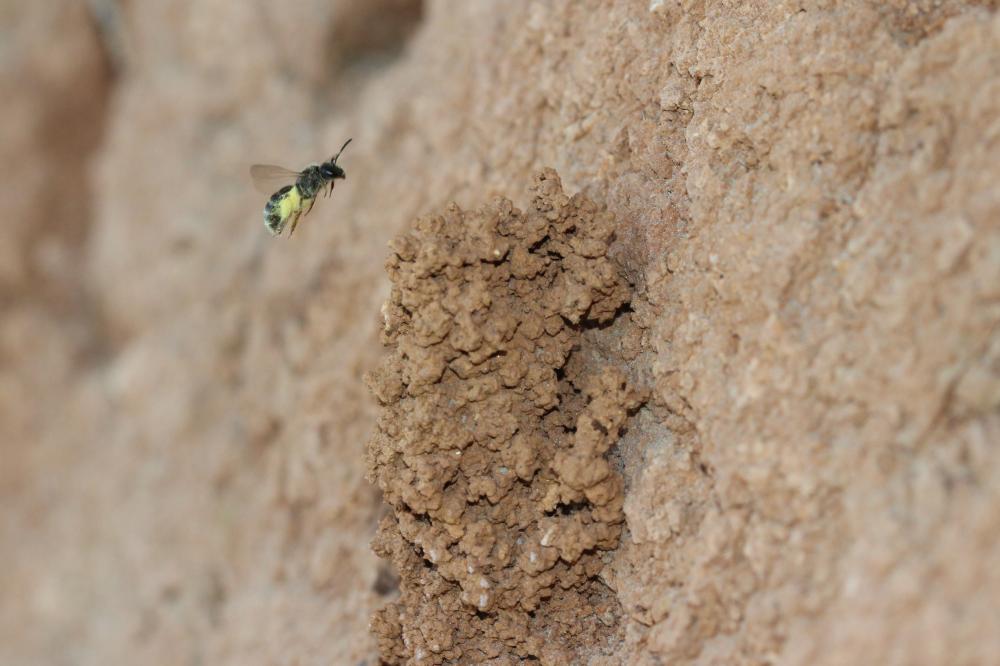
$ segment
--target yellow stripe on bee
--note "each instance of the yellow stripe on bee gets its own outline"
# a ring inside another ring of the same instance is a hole
[[[300,191],[297,186],[293,186],[280,201],[279,206],[279,211],[281,219],[285,219],[301,207],[303,203]]]

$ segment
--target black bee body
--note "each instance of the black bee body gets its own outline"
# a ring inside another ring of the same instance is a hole
[[[273,173],[287,173],[295,177],[295,183],[283,187],[271,195],[264,209],[264,220],[266,228],[274,235],[279,235],[291,219],[290,235],[293,233],[301,216],[310,212],[318,195],[328,186],[327,194],[332,193],[335,181],[347,178],[344,170],[335,163],[349,140],[337,155],[323,163],[309,166],[296,174],[280,168],[267,165],[256,165],[251,168],[251,175],[257,180],[264,178]]]
[[[316,165],[312,165],[303,170],[296,181],[295,185],[299,190],[303,199],[314,199],[329,183],[332,192],[332,184],[335,179],[345,179],[346,175],[343,169],[331,161]]]

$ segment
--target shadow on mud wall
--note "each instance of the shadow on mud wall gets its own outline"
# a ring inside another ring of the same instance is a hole
[[[378,0],[373,2],[351,3],[330,25],[326,56],[332,73],[358,69],[362,71],[383,66],[395,60],[403,54],[409,39],[420,23],[424,15],[424,0]]]
[[[86,302],[80,277],[82,248],[91,223],[92,206],[88,165],[102,141],[113,77],[111,63],[91,13],[80,3],[65,8],[54,3],[3,3],[3,19],[0,35],[0,91],[6,103],[0,121],[0,160],[10,168],[0,184],[4,206],[5,241],[0,252],[0,302],[6,307],[22,302],[43,303],[65,315],[79,316]]]
[[[304,53],[300,44],[279,42],[274,45],[280,52],[286,73],[310,73],[316,76],[315,84],[324,86],[336,82],[338,87],[345,87],[344,79],[363,77],[395,61],[404,54],[410,38],[425,16],[424,0],[372,0],[367,2],[354,2],[338,3],[333,6],[328,19],[323,48],[317,59],[314,54]],[[278,12],[285,11],[281,6],[260,1],[257,7],[262,20],[269,25],[278,21]]]
[[[60,410],[69,377],[103,348],[99,313],[82,278],[84,248],[92,222],[93,209],[89,173],[91,161],[102,142],[113,81],[112,69],[87,9],[80,3],[23,3],[0,1],[0,130],[0,161],[5,167],[0,183],[0,200],[3,204],[3,241],[0,245],[0,505],[0,559],[15,572],[7,579],[20,583],[14,553],[34,524],[38,511],[16,511],[20,506],[35,506],[26,498],[52,470],[49,463],[60,453],[43,445],[45,425],[62,417]],[[17,603],[17,587],[9,588],[0,581],[3,600]],[[0,645],[6,643],[0,626]],[[0,603],[0,617],[6,609]]]

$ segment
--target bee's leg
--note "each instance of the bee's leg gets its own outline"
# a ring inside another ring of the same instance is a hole
[[[292,219],[289,234],[289,238],[293,234],[297,224],[300,218],[302,213],[301,209],[294,213],[294,217]]]
[[[314,198],[310,200],[310,203],[308,209],[304,212],[306,213],[303,214],[308,215],[311,211],[315,203],[315,198]]]

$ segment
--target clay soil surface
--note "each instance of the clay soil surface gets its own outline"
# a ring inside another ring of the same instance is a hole
[[[0,664],[369,664],[996,664],[1000,658],[1000,15],[995,0],[724,1],[720,0],[303,0],[294,4],[225,0],[0,2],[0,198],[4,213],[0,263]],[[347,139],[346,176],[287,239],[268,236],[246,169],[257,161],[298,167],[327,158]]]

